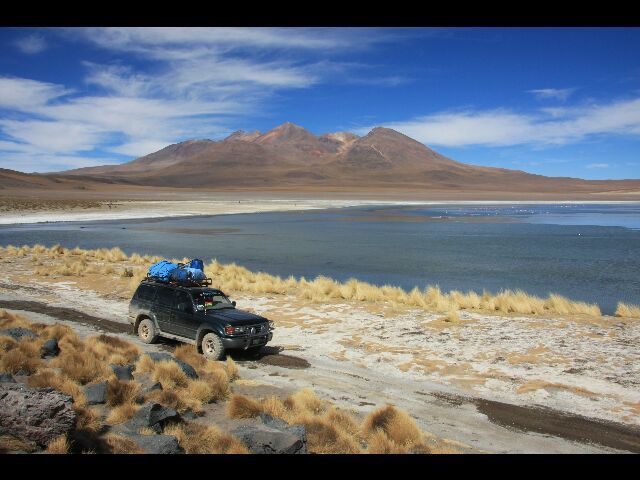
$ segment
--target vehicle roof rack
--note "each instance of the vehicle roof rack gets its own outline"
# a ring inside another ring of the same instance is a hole
[[[208,277],[202,280],[197,281],[193,280],[188,280],[180,282],[171,280],[172,281],[165,281],[161,280],[157,277],[147,275],[143,280],[144,281],[165,285],[181,286],[186,287],[204,287],[212,285],[212,279]]]

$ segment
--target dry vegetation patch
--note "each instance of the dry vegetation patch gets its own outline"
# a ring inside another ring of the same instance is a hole
[[[279,418],[292,425],[303,425],[306,430],[309,451],[313,453],[431,453],[425,442],[424,436],[415,423],[408,415],[392,406],[387,406],[373,412],[361,422],[355,415],[339,408],[326,401],[319,399],[310,389],[303,389],[281,400],[273,395],[259,400],[235,394],[229,400],[227,406],[227,415],[231,418],[254,418],[263,413]]]
[[[343,283],[321,275],[311,280],[291,276],[285,279],[262,272],[254,272],[235,264],[223,264],[215,260],[205,266],[205,271],[221,289],[227,292],[239,292],[257,294],[290,294],[304,300],[322,303],[333,300],[346,300],[385,306],[394,309],[401,307],[416,307],[431,312],[447,313],[462,310],[508,314],[545,315],[566,315],[590,317],[601,317],[601,311],[597,305],[568,299],[556,294],[551,294],[546,298],[537,297],[520,290],[504,290],[496,294],[458,291],[442,292],[438,286],[429,286],[422,290],[417,288],[408,291],[396,286],[386,285],[378,286],[352,278]],[[77,248],[67,249],[58,245],[48,248],[41,245],[25,246],[20,247],[10,246],[0,249],[0,255],[25,257],[30,256],[40,265],[34,266],[34,273],[45,276],[80,277],[95,276],[96,280],[93,285],[96,289],[105,288],[98,279],[110,274],[110,285],[115,287],[116,293],[124,298],[130,296],[145,276],[149,266],[158,261],[161,257],[135,254],[128,255],[118,248],[89,250]],[[640,318],[640,306],[620,303],[616,314],[623,317]],[[188,259],[171,259],[176,262],[183,262]]]
[[[245,454],[250,452],[247,449],[237,438],[232,435],[222,431],[213,426],[207,426],[192,422],[183,422],[165,426],[163,433],[168,435],[172,435],[176,437],[180,446],[189,454]]]

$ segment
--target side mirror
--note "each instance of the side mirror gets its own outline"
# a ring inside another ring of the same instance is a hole
[[[232,301],[232,304],[235,308],[236,304],[236,301]]]

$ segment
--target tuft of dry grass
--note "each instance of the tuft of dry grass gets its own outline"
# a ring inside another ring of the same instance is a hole
[[[184,388],[188,386],[188,378],[184,372],[178,364],[170,360],[164,360],[155,363],[152,375],[153,380],[160,383],[164,390],[172,390],[178,388]]]
[[[44,387],[50,387],[62,392],[72,397],[74,402],[79,405],[83,405],[86,401],[84,394],[78,382],[73,380],[56,370],[48,368],[40,369],[28,378],[28,385],[33,388]]]
[[[103,426],[100,414],[94,409],[85,406],[81,406],[74,403],[73,408],[77,415],[76,428],[78,431],[91,432],[99,432]]]
[[[43,363],[40,357],[40,348],[44,342],[41,338],[36,339],[24,338],[18,341],[9,338],[8,340],[2,340],[0,351],[5,352],[0,359],[0,371],[15,374],[22,373],[32,375]],[[15,316],[7,316],[2,320],[8,320],[7,323],[13,326],[23,324],[23,320],[19,317]],[[29,328],[29,326],[22,328]]]
[[[140,407],[139,405],[132,403],[123,403],[125,404],[118,405],[112,408],[106,420],[108,424],[113,425],[122,423],[132,418],[139,409]]]
[[[363,422],[362,431],[365,438],[368,438],[377,432],[381,432],[390,440],[396,444],[404,447],[408,447],[421,444],[423,439],[422,434],[420,430],[412,419],[404,412],[397,409],[391,405],[387,405],[374,411],[367,416]]]
[[[246,454],[250,452],[247,449],[238,439],[231,435],[221,431],[217,428],[213,426],[207,426],[192,422],[187,422],[183,423],[175,423],[165,427],[163,433],[168,435],[172,435],[176,437],[180,446],[184,449],[187,454]]]
[[[228,377],[230,381],[233,381],[239,378],[239,370],[234,360],[229,356],[227,356],[226,361],[226,369]]]
[[[70,445],[66,435],[61,435],[53,440],[48,444],[46,449],[46,453],[51,454],[69,454]]]
[[[115,379],[109,381],[107,384],[107,405],[112,406],[117,406],[127,404],[139,403],[143,398],[138,383],[131,381],[122,381]]]
[[[636,305],[628,304],[621,302],[617,303],[617,308],[615,312],[615,316],[618,317],[636,318],[640,318],[640,306]]]
[[[442,321],[455,324],[460,323],[460,317],[457,310],[452,310],[448,312],[446,316],[441,319]]]
[[[181,345],[174,350],[175,357],[193,366],[200,378],[196,379],[190,379],[175,362],[168,360],[154,363],[147,355],[141,355],[136,364],[136,372],[150,372],[153,380],[159,382],[163,388],[162,392],[153,392],[157,402],[180,411],[191,409],[198,412],[204,403],[208,403],[226,398],[230,394],[229,364],[208,360],[196,351],[195,347],[191,345]]]
[[[254,418],[263,413],[263,407],[260,402],[240,394],[233,394],[227,402],[226,412],[229,417],[234,419],[247,418]]]
[[[107,434],[104,438],[107,447],[108,453],[115,454],[141,454],[145,453],[134,441],[122,435],[112,434]]]
[[[140,353],[139,348],[133,344],[117,337],[101,334],[101,335],[90,337],[84,342],[96,355],[101,360],[111,364],[112,363],[121,365],[135,362]]]
[[[68,350],[61,347],[61,351],[59,355],[51,361],[51,366],[59,368],[67,377],[80,383],[83,385],[88,383],[102,380],[106,380],[113,377],[113,372],[107,365],[96,357],[92,350],[88,349]]]

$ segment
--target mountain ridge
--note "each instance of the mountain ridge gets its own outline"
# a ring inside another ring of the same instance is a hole
[[[363,136],[344,131],[317,135],[294,123],[287,122],[266,132],[237,130],[221,140],[193,139],[171,145],[123,164],[88,167],[48,174],[39,174],[43,179],[55,177],[59,181],[69,182],[81,178],[87,181],[155,187],[230,189],[325,189],[411,189],[421,191],[447,191],[456,192],[477,191],[488,192],[581,193],[623,191],[640,192],[640,180],[586,180],[568,177],[548,177],[517,170],[474,165],[456,161],[401,133],[385,127],[376,127]],[[36,181],[36,176],[18,181],[15,175],[11,179],[12,184]],[[9,178],[7,173],[0,176],[0,188],[5,177]]]

